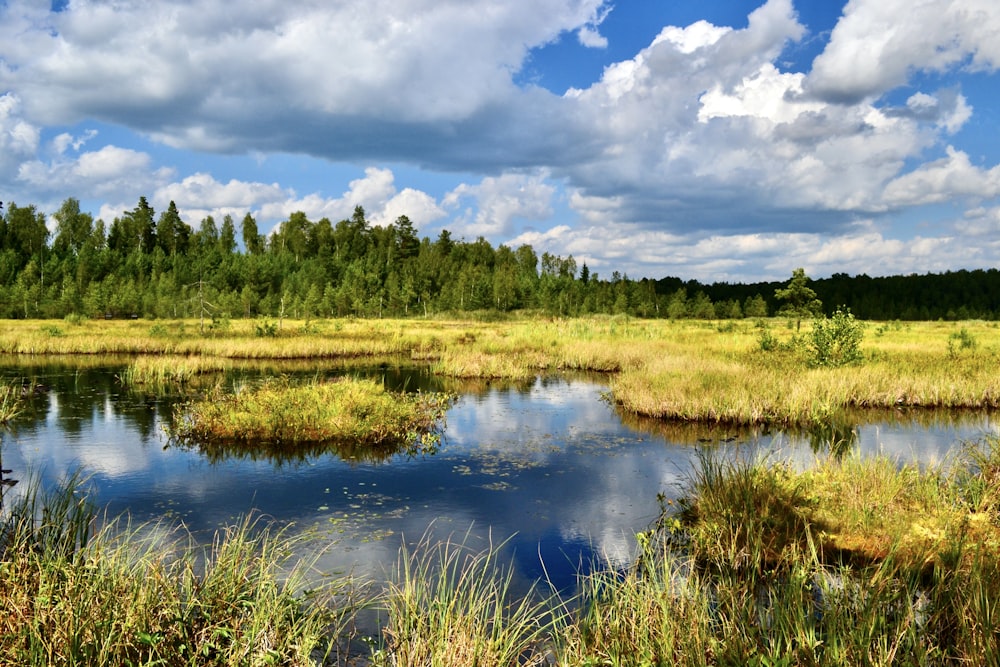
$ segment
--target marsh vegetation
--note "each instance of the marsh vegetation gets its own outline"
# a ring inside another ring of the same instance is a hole
[[[320,588],[284,557],[303,546],[269,525],[241,520],[220,530],[210,547],[193,547],[180,526],[130,527],[127,519],[105,520],[83,505],[81,488],[4,507],[2,571],[5,619],[0,651],[23,664],[94,659],[171,664],[311,663],[322,658],[339,665],[357,614],[377,614],[382,632],[352,646],[373,664],[723,665],[954,664],[997,659],[995,636],[1000,610],[1000,503],[996,490],[1000,445],[995,436],[964,445],[941,464],[910,465],[888,457],[820,454],[805,467],[713,443],[701,451],[681,495],[663,499],[663,514],[636,538],[636,550],[622,567],[582,568],[573,594],[541,578],[532,587],[515,586],[513,567],[502,558],[503,544],[473,546],[458,538],[405,548],[383,585],[372,587],[337,573]],[[716,322],[636,320],[622,316],[564,320],[511,319],[498,322],[435,320],[286,320],[273,332],[248,319],[204,334],[190,321],[64,322],[57,336],[43,322],[11,322],[0,334],[0,348],[29,363],[44,354],[133,354],[118,380],[132,392],[157,396],[163,387],[182,394],[172,425],[217,462],[236,451],[273,446],[279,459],[324,442],[354,443],[356,461],[386,441],[429,442],[450,398],[389,390],[380,382],[350,378],[275,379],[224,386],[219,377],[246,362],[299,359],[307,376],[310,359],[395,359],[426,364],[437,377],[516,381],[566,369],[606,373],[609,403],[628,420],[651,419],[697,443],[695,426],[813,427],[850,423],[858,410],[993,409],[1000,398],[995,372],[1000,332],[993,323],[860,323],[844,311],[829,318],[804,319],[800,328],[782,319]],[[136,601],[126,619],[108,601],[125,596]],[[22,398],[11,384],[12,404],[23,408]]]
[[[670,420],[731,424],[806,424],[827,422],[846,410],[860,408],[995,408],[1000,402],[1000,379],[994,372],[1000,348],[1000,328],[994,323],[862,323],[848,311],[838,311],[831,317],[803,321],[801,328],[784,319],[719,322],[644,320],[618,317],[554,320],[532,318],[487,322],[443,320],[337,320],[289,321],[273,336],[261,337],[253,320],[233,322],[223,330],[201,335],[191,321],[81,322],[64,326],[60,336],[51,336],[45,323],[28,321],[9,322],[0,333],[0,351],[18,355],[91,354],[139,354],[122,379],[128,384],[186,383],[232,364],[249,360],[374,358],[390,356],[428,363],[434,372],[445,377],[523,379],[552,371],[577,370],[611,373],[610,397],[624,412]]]

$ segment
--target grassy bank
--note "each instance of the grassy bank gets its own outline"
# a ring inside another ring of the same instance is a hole
[[[348,443],[365,446],[398,445],[424,446],[433,443],[436,430],[451,399],[444,394],[401,394],[388,391],[375,380],[343,378],[335,381],[292,384],[285,380],[271,379],[258,386],[244,388],[234,393],[212,392],[208,396],[177,406],[173,422],[173,435],[182,441],[200,444],[235,444],[253,448],[275,445],[308,445],[318,443]]]
[[[0,353],[27,355],[116,353],[181,356],[185,363],[146,370],[152,375],[182,373],[195,378],[204,367],[222,366],[226,360],[370,358],[391,355],[429,364],[437,374],[459,378],[499,378],[522,380],[540,373],[564,370],[611,372],[611,399],[625,413],[664,419],[729,424],[809,424],[824,421],[850,408],[996,408],[1000,403],[1000,376],[994,372],[1000,351],[1000,328],[991,323],[867,323],[857,362],[842,366],[821,366],[810,362],[808,347],[813,325],[805,322],[800,332],[786,327],[784,320],[708,322],[696,321],[634,320],[621,317],[597,317],[569,320],[529,318],[497,322],[426,320],[381,320],[283,321],[280,330],[274,322],[236,321],[201,331],[195,321],[84,321],[77,323],[6,321],[0,329]]]
[[[300,593],[310,576],[308,562],[289,563],[296,541],[252,519],[219,532],[208,549],[196,548],[180,529],[162,526],[133,527],[120,520],[97,525],[98,514],[82,495],[76,479],[64,488],[44,495],[35,487],[3,512],[0,524],[0,663],[27,666],[70,665],[312,665],[318,657],[334,655],[331,639],[351,614],[348,580],[332,581],[306,598]]]

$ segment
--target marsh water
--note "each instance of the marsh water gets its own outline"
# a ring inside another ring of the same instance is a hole
[[[658,493],[672,499],[682,492],[699,448],[738,447],[801,463],[846,450],[866,455],[882,452],[902,461],[943,462],[958,444],[997,430],[989,415],[884,413],[820,432],[806,433],[712,430],[623,417],[605,400],[606,378],[595,375],[556,375],[519,383],[457,383],[434,376],[424,367],[385,362],[375,365],[243,366],[213,380],[236,385],[277,373],[293,376],[322,377],[345,374],[375,376],[397,390],[447,390],[460,396],[448,412],[440,447],[433,453],[362,456],[342,451],[316,451],[255,458],[237,451],[209,452],[171,442],[164,429],[180,396],[125,390],[118,379],[129,360],[108,358],[11,365],[0,368],[3,379],[20,378],[29,393],[26,412],[2,435],[2,465],[13,479],[35,477],[47,488],[78,469],[86,476],[93,499],[113,515],[128,513],[136,523],[166,518],[181,521],[195,534],[210,539],[214,530],[255,512],[296,530],[313,530],[326,549],[319,566],[330,572],[350,571],[378,579],[395,565],[401,544],[451,536],[475,546],[502,543],[519,575],[529,582],[544,575],[559,588],[571,589],[579,572],[593,566],[625,567],[633,554],[635,533],[646,528],[659,514]],[[5,492],[16,495],[28,485],[17,485]]]

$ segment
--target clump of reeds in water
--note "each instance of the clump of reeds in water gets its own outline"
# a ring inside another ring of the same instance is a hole
[[[390,443],[431,446],[435,442],[436,430],[453,398],[449,395],[416,393],[410,394],[391,392],[374,380],[350,378],[328,381],[314,381],[297,385],[282,379],[270,379],[255,387],[245,387],[233,393],[215,392],[207,397],[178,407],[174,417],[173,434],[183,441],[259,444],[303,444],[346,441],[375,445]]]
[[[433,665],[437,667],[505,667],[515,665],[545,665],[550,649],[554,615],[550,600],[537,596],[534,586],[525,595],[513,592],[513,568],[498,561],[503,545],[492,544],[480,551],[470,546],[467,538],[459,543],[448,540],[435,545],[426,539],[419,544],[415,553],[402,549],[397,570],[380,600],[387,617],[383,633],[383,643],[373,651],[373,664],[377,667],[404,665]]]
[[[153,392],[175,391],[191,387],[201,378],[224,371],[232,367],[232,360],[214,357],[168,356],[139,356],[127,366],[118,377],[122,385],[132,390],[141,390]]]
[[[98,513],[84,498],[77,477],[57,491],[43,495],[36,485],[4,511],[0,525],[0,664],[38,666],[61,664],[118,665],[311,665],[333,652],[334,640],[351,611],[347,581],[330,579],[307,595],[300,593],[311,580],[308,561],[289,566],[289,556],[300,547],[299,538],[289,537],[251,518],[217,533],[211,547],[198,548],[178,529],[158,525],[133,527],[123,520],[107,521],[98,526]]]
[[[21,383],[9,381],[0,383],[0,423],[5,424],[19,415],[23,407],[23,387]]]

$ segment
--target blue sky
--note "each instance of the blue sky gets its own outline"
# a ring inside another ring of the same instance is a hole
[[[236,4],[205,0],[0,0],[0,199],[52,212],[69,196],[108,222],[145,196],[160,211],[172,200],[192,227],[205,216],[253,214],[265,232],[299,209],[315,220],[346,218],[359,203],[377,225],[407,214],[425,236],[441,232],[573,256],[600,274],[732,281],[784,279],[799,265],[815,278],[837,273],[880,275],[993,267],[1000,264],[1000,38],[1000,17],[991,0],[722,1],[604,0],[258,0]]]

